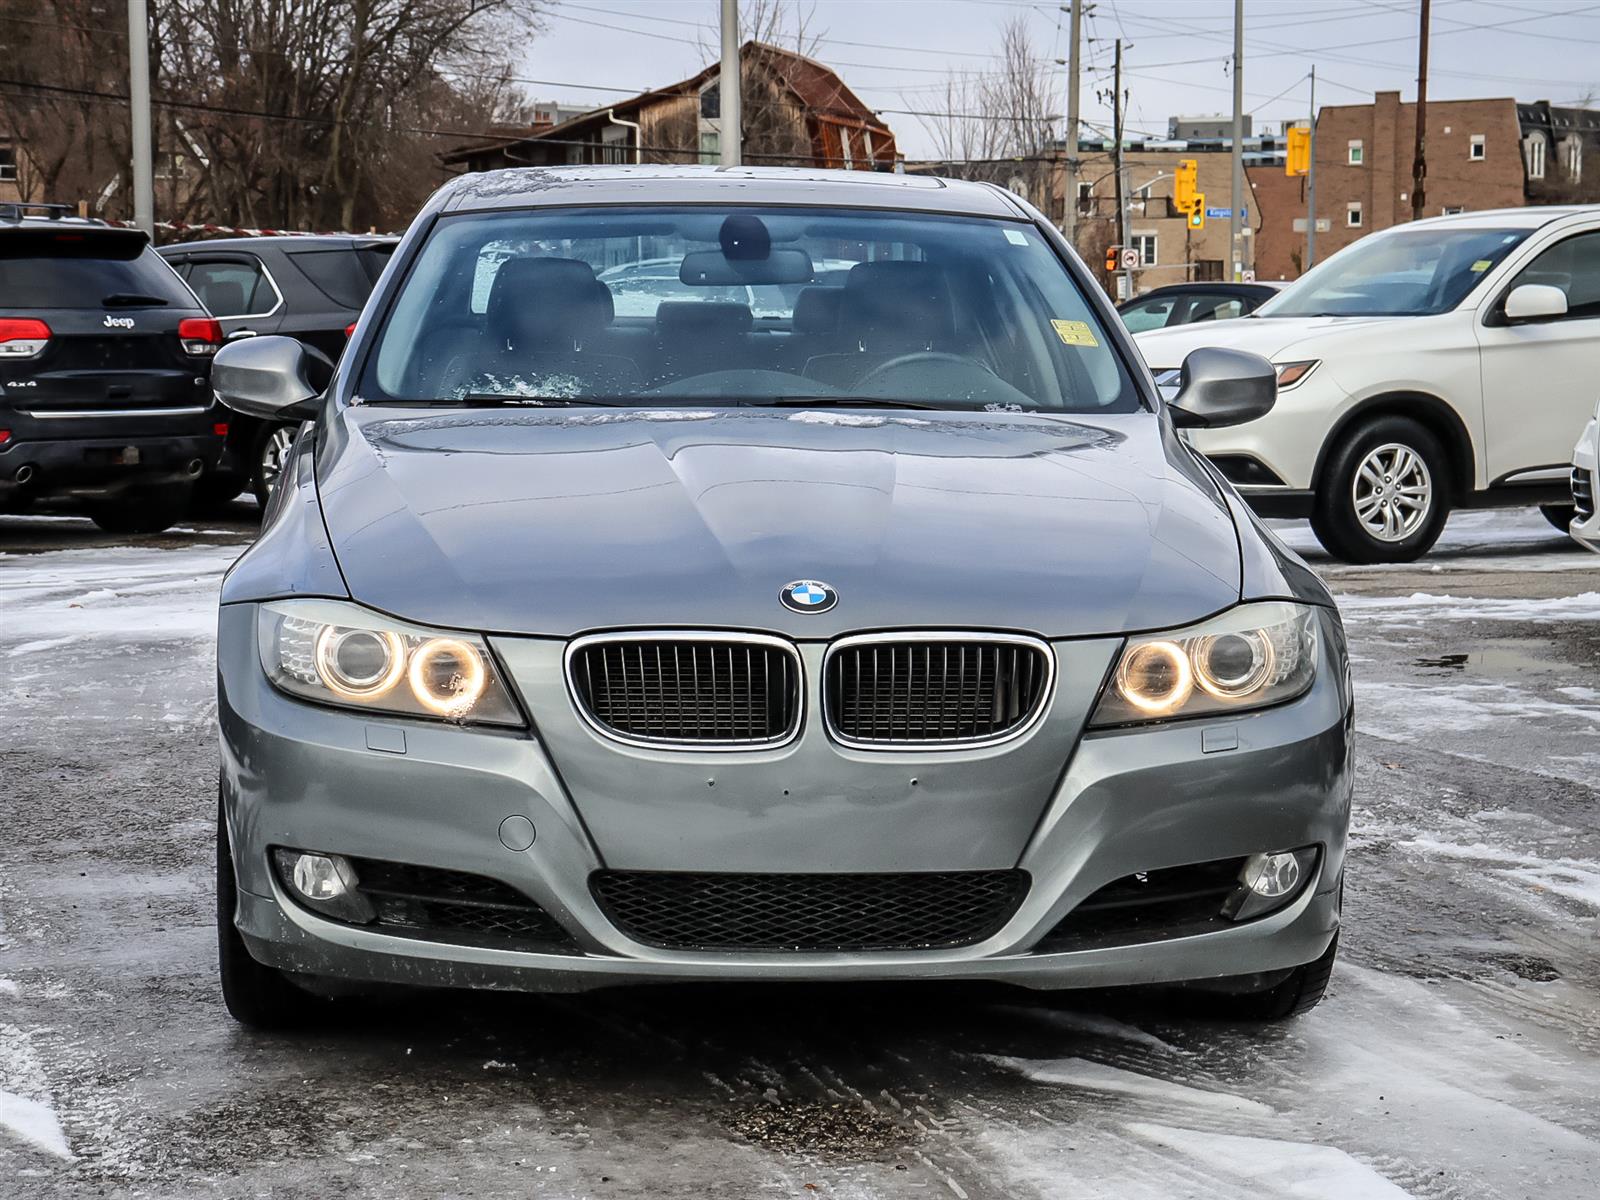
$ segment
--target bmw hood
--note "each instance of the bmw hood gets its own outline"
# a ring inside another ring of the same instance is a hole
[[[1134,341],[1153,372],[1180,367],[1187,354],[1202,347],[1219,347],[1255,353],[1277,363],[1321,357],[1324,340],[1348,336],[1365,337],[1370,327],[1393,318],[1349,317],[1264,318],[1249,317],[1217,322],[1203,322],[1147,331],[1134,335]]]
[[[1085,418],[1013,413],[866,412],[792,409],[414,409],[356,406],[341,413],[318,452],[319,492],[328,532],[352,598],[377,609],[422,623],[496,633],[558,636],[611,627],[737,627],[817,639],[862,629],[919,627],[1020,630],[1055,638],[1184,625],[1236,602],[1240,593],[1239,537],[1214,486],[1150,413]],[[779,598],[785,586],[804,579],[827,585],[837,602],[787,607]]]

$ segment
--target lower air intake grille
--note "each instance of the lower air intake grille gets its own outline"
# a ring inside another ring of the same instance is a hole
[[[1171,868],[1154,870],[1120,878],[1094,892],[1069,913],[1034,948],[1041,953],[1153,942],[1231,926],[1223,914],[1223,904],[1238,888],[1244,858],[1230,858]]]
[[[1596,502],[1590,475],[1585,469],[1575,466],[1572,471],[1571,480],[1571,489],[1577,516],[1580,520],[1587,520],[1594,515]]]
[[[776,744],[791,738],[800,718],[800,665],[793,648],[776,639],[663,637],[596,637],[576,642],[568,656],[569,684],[586,715],[606,732],[629,740],[659,743],[742,745]]]
[[[772,874],[599,871],[591,876],[591,888],[608,917],[629,937],[648,946],[676,949],[840,951],[948,948],[976,943],[998,931],[1020,905],[1028,884],[1027,873],[1016,870],[879,874]]]
[[[836,735],[848,744],[965,744],[1002,738],[1020,730],[1035,716],[1047,697],[1051,671],[1051,655],[1046,645],[1031,640],[962,638],[896,639],[845,639],[830,652],[825,669],[827,716]]]
[[[487,944],[511,944],[569,950],[575,948],[572,936],[531,899],[500,881],[473,874],[373,859],[352,858],[360,892],[373,902],[377,915],[375,926],[386,931]]]

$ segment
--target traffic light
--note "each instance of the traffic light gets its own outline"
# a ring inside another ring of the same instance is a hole
[[[1118,255],[1119,247],[1113,245],[1106,249],[1105,268],[1107,272],[1115,272],[1118,267]]]
[[[1288,177],[1308,174],[1311,166],[1310,155],[1311,132],[1309,128],[1296,126],[1287,130],[1287,149],[1285,163],[1285,172]]]
[[[1198,164],[1196,159],[1180,160],[1174,173],[1174,205],[1178,210],[1186,212],[1192,210],[1196,193]]]
[[[1206,196],[1202,193],[1195,193],[1192,198],[1192,206],[1189,210],[1187,224],[1188,230],[1204,230],[1206,221]]]

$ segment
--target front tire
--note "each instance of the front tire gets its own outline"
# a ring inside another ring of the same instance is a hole
[[[219,801],[216,843],[216,881],[219,975],[224,1002],[231,1016],[243,1025],[260,1030],[294,1029],[310,1023],[328,1009],[330,1003],[295,986],[280,972],[255,961],[234,924],[238,898],[237,885],[225,817]]]
[[[1425,427],[1410,418],[1390,416],[1370,421],[1343,438],[1334,449],[1318,483],[1311,522],[1318,539],[1331,556],[1357,564],[1413,562],[1424,555],[1438,540],[1449,514],[1452,479],[1446,454],[1438,439]]]
[[[1542,505],[1539,510],[1549,523],[1563,534],[1569,533],[1569,525],[1576,515],[1576,507],[1571,505]]]
[[[100,529],[108,533],[142,535],[161,533],[182,520],[188,513],[195,491],[191,484],[131,489],[116,500],[98,502],[88,509],[88,515]]]
[[[267,426],[256,443],[251,483],[252,489],[261,507],[265,508],[270,496],[280,477],[296,435],[296,428],[292,426]]]
[[[1215,1019],[1243,1022],[1270,1022],[1282,1020],[1307,1012],[1324,998],[1337,957],[1338,937],[1337,933],[1325,952],[1314,961],[1292,969],[1284,979],[1264,989],[1244,992],[1228,992],[1226,978],[1208,985],[1201,1004],[1205,1015]]]

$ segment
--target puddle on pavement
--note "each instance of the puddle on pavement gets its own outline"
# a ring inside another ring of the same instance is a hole
[[[1502,639],[1470,652],[1457,652],[1414,658],[1411,665],[1431,673],[1459,672],[1492,677],[1563,674],[1571,670],[1571,663],[1548,656],[1549,643],[1528,639]]]

